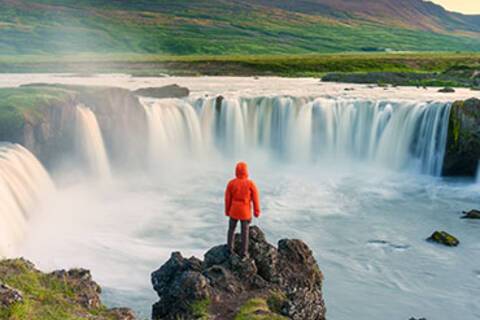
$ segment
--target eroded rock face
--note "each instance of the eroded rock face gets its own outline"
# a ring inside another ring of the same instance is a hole
[[[447,176],[475,176],[480,157],[480,100],[473,98],[468,100],[455,102],[452,106],[449,125],[447,145],[443,169],[443,174]]]
[[[210,319],[233,319],[236,313],[243,304],[253,298],[261,298],[269,301],[272,296],[282,297],[281,301],[276,299],[275,313],[290,319],[301,320],[307,319],[324,320],[326,310],[322,294],[322,286],[323,276],[308,246],[300,240],[280,240],[277,248],[267,242],[263,233],[258,227],[250,227],[249,259],[243,259],[237,254],[230,255],[226,245],[215,246],[205,254],[204,261],[194,258],[187,259],[177,252],[173,253],[171,257],[163,266],[153,273],[151,278],[154,289],[161,299],[153,306],[152,315],[153,319],[198,319],[198,311],[195,307],[200,301],[209,306],[203,316]],[[236,252],[240,252],[240,238],[238,234],[235,242]]]

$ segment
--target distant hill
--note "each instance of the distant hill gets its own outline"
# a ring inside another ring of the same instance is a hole
[[[435,4],[421,0],[182,0],[141,0],[133,1],[111,0],[0,0],[0,55],[60,53],[142,53],[184,55],[191,54],[290,54],[353,51],[480,51],[480,16],[471,16],[450,12]]]

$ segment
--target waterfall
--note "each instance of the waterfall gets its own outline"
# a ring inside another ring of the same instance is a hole
[[[76,132],[77,148],[84,159],[93,175],[107,180],[110,176],[110,166],[103,139],[102,134],[95,115],[90,108],[80,105],[76,109]]]
[[[198,116],[193,107],[182,100],[168,99],[143,99],[141,100],[146,112],[149,126],[150,139],[149,140],[151,160],[155,162],[167,160],[179,156],[186,156],[190,154],[198,154],[202,151],[203,143],[201,127]]]
[[[335,164],[342,161],[364,162],[397,170],[413,170],[419,173],[434,175],[441,175],[447,135],[450,104],[432,102],[386,101],[334,98],[265,97],[249,98],[236,97],[223,99],[220,105],[216,101],[216,97],[196,99],[190,102],[176,99],[144,101],[150,128],[151,150],[157,159],[172,155],[172,150],[179,151],[209,149],[213,148],[223,155],[235,157],[258,151],[266,151],[277,159],[288,161],[304,161],[322,164],[326,162]]]
[[[23,237],[28,216],[32,209],[36,207],[43,195],[53,192],[54,188],[53,184],[48,174],[38,160],[28,150],[17,144],[1,143],[0,146],[0,256],[10,255],[14,250],[16,245]]]
[[[475,183],[480,184],[480,159],[477,166],[476,181],[477,182]]]

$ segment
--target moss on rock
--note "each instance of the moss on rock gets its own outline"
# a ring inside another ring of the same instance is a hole
[[[77,269],[66,271],[58,271],[48,274],[38,271],[33,264],[23,259],[0,260],[0,278],[3,283],[21,292],[22,300],[8,306],[0,306],[0,319],[19,320],[27,319],[38,320],[79,320],[83,319],[98,320],[134,320],[134,315],[129,309],[115,309],[109,310],[101,303],[99,298],[100,288],[96,283],[91,280],[90,274],[87,270]]]
[[[476,174],[478,163],[480,159],[480,100],[474,98],[463,101],[457,101],[452,104],[450,116],[446,152],[444,161],[443,174],[449,176],[473,176]]]
[[[460,242],[457,238],[450,234],[444,231],[436,231],[426,240],[433,242],[434,242],[448,246],[453,247],[458,246]]]
[[[206,320],[210,319],[209,308],[211,303],[211,299],[205,299],[194,302],[191,306],[190,305],[192,315],[197,319],[202,320]]]
[[[266,299],[260,298],[255,298],[248,301],[242,306],[237,314],[234,319],[237,320],[285,320],[289,318],[287,318],[279,314],[272,311]]]

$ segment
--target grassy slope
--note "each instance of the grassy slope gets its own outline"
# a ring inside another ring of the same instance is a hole
[[[113,52],[124,53],[128,52],[185,55],[264,54],[301,54],[323,52],[354,51],[367,47],[401,50],[440,51],[480,51],[480,38],[436,33],[382,25],[356,19],[336,20],[323,16],[262,7],[257,4],[250,8],[244,4],[218,0],[210,1],[148,1],[122,2],[81,0],[44,0],[28,1],[13,0],[0,2],[0,54],[33,54],[86,52],[109,53]]]
[[[407,53],[401,54],[379,53],[365,53],[363,54],[280,55],[240,56],[172,56],[128,54],[116,54],[100,55],[94,54],[55,56],[32,55],[15,57],[11,56],[0,56],[0,72],[78,72],[83,73],[100,72],[118,72],[144,76],[165,73],[173,75],[263,75],[298,76],[320,76],[328,72],[368,72],[372,71],[433,72],[440,72],[452,66],[463,64],[472,65],[480,65],[480,53]]]
[[[69,283],[60,279],[47,274],[41,273],[31,267],[28,263],[20,259],[15,260],[6,260],[0,261],[0,279],[8,285],[18,290],[22,293],[24,299],[24,303],[18,303],[8,308],[0,308],[0,319],[17,320],[31,319],[40,320],[65,320],[100,319],[105,320],[113,318],[104,307],[92,310],[88,310],[77,303],[76,298],[78,288],[74,287]]]

